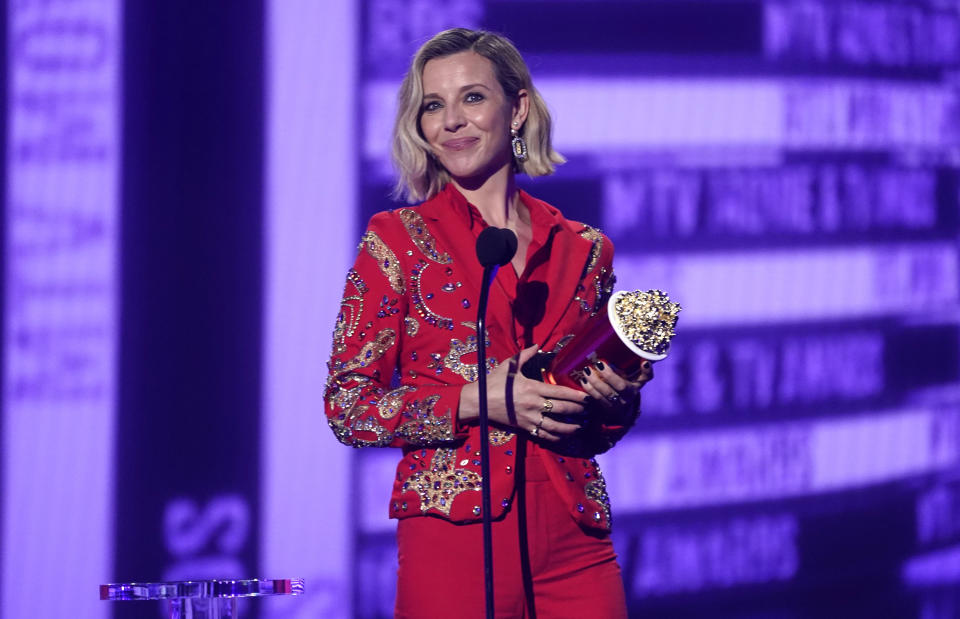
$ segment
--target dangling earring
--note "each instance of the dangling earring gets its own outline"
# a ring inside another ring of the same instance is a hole
[[[522,164],[528,157],[527,146],[525,140],[518,133],[516,127],[518,122],[514,122],[511,131],[511,147],[517,164]]]

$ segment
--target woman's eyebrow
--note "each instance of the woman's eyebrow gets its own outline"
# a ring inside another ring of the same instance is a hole
[[[489,89],[485,84],[479,83],[472,83],[474,84],[469,84],[462,87],[460,89],[461,92],[478,87],[489,90]]]
[[[491,90],[487,86],[481,83],[474,83],[462,86],[459,90],[461,92],[475,88],[479,87],[487,90]],[[424,99],[430,98],[434,98],[441,99],[440,95],[436,93],[428,93],[424,95]]]

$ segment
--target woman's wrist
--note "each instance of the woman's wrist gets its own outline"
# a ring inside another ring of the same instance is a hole
[[[475,422],[479,415],[479,405],[478,388],[476,383],[470,383],[463,386],[461,390],[457,415],[458,423],[462,425],[469,425]]]

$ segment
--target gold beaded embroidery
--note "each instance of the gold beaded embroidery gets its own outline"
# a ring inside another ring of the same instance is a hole
[[[584,488],[586,496],[589,500],[593,501],[601,506],[603,512],[606,520],[606,528],[610,529],[612,525],[612,520],[610,502],[607,492],[604,479],[598,468],[596,471],[596,479],[586,484]]]
[[[611,296],[616,280],[615,275],[605,267],[603,267],[593,282],[594,291],[595,293],[593,307],[590,316],[594,316],[606,307],[607,302]]]
[[[488,430],[489,444],[494,447],[499,447],[508,443],[516,435],[512,432],[507,430],[493,429]]]
[[[583,313],[589,313],[591,317],[597,314],[603,307],[610,293],[602,295],[602,285],[607,283],[605,275],[608,271],[604,266],[594,278],[592,284],[595,293],[592,305],[587,299],[581,296],[584,287],[579,285],[574,299]],[[597,265],[602,252],[604,236],[600,230],[585,224],[584,229],[579,234],[583,239],[593,242],[587,262],[581,275],[581,279],[587,276]],[[609,282],[611,293],[613,282]]]
[[[382,273],[386,276],[391,287],[397,294],[403,294],[404,290],[404,280],[400,264],[392,250],[374,232],[368,231],[363,235],[359,248],[366,248],[367,252],[375,259]]]
[[[452,416],[449,410],[443,415],[435,415],[433,410],[436,402],[440,399],[440,395],[432,395],[420,400],[412,400],[407,403],[402,415],[407,420],[400,424],[396,431],[396,435],[415,445],[432,445],[456,440],[453,430]]]
[[[343,417],[343,422],[346,427],[353,429],[358,421],[366,414],[369,409],[369,405],[358,400],[347,409],[345,409],[339,417]]]
[[[419,325],[418,321],[414,318],[410,316],[406,316],[404,319],[405,329],[406,335],[410,337],[416,336],[419,331]]]
[[[417,390],[413,387],[409,386],[402,386],[398,388],[386,393],[380,400],[377,405],[380,416],[384,419],[391,419],[401,412],[404,406],[403,397],[405,394]]]
[[[393,435],[374,418],[370,415],[359,420],[353,425],[351,429],[354,434],[352,441],[353,447],[384,447],[391,444],[393,440]],[[372,433],[377,437],[373,440],[367,440],[355,437],[355,432],[368,432]]]
[[[449,516],[453,502],[462,492],[482,490],[482,478],[478,473],[464,469],[454,468],[455,449],[437,449],[432,458],[429,469],[420,471],[409,478],[403,483],[403,493],[414,492],[419,496],[421,513],[425,513],[432,509]]]
[[[592,281],[593,295],[593,301],[592,303],[586,298],[580,296],[582,290],[582,286],[578,286],[578,292],[574,298],[583,313],[588,313],[592,317],[604,309],[608,300],[612,293],[616,280],[615,275],[606,267],[602,267]]]
[[[328,378],[326,397],[330,405],[342,409],[339,414],[329,419],[328,423],[338,440],[344,444],[356,447],[390,445],[394,436],[373,417],[368,415],[369,405],[359,399],[371,382],[371,378],[362,374],[352,372]],[[370,441],[356,436],[356,432],[365,432],[374,434],[376,438]],[[370,396],[374,398],[380,397],[383,393],[382,388],[374,388]]]
[[[368,409],[369,405],[357,403],[349,409],[332,418],[328,419],[328,423],[338,440],[345,445],[357,447],[374,446],[388,446],[393,441],[393,435],[376,420],[370,416],[363,417]],[[355,432],[366,432],[373,433],[376,437],[373,441],[356,437]]]
[[[371,379],[365,375],[351,372],[335,378],[331,377],[328,379],[327,390],[327,399],[329,404],[333,407],[344,409],[348,409],[354,406],[360,396],[362,391],[369,383]],[[344,386],[354,382],[354,386],[348,388]]]
[[[588,261],[583,274],[585,275],[594,269],[597,263],[601,254],[603,242],[603,235],[600,230],[587,225],[585,225],[585,229],[579,233],[581,237],[593,243]]]
[[[454,326],[454,321],[450,318],[445,317],[435,313],[426,305],[425,300],[432,297],[432,293],[422,293],[421,288],[421,280],[422,274],[430,265],[421,259],[412,269],[410,278],[412,290],[411,293],[411,299],[415,309],[425,322],[442,329],[452,330]]]
[[[440,253],[436,247],[436,242],[419,213],[411,209],[404,208],[399,211],[399,216],[412,240],[424,255],[435,262],[442,264],[450,264],[453,262],[450,256],[446,252]]]
[[[470,334],[465,343],[453,337],[450,342],[450,349],[444,360],[444,366],[462,377],[469,382],[475,382],[479,375],[477,363],[471,364],[462,361],[463,356],[477,352],[477,338],[475,334]],[[497,360],[491,357],[486,359],[488,373],[497,366]],[[475,323],[465,321],[462,325],[476,330]],[[491,341],[485,332],[485,342],[488,347]]]
[[[369,289],[354,269],[350,269],[348,273],[344,296],[341,303],[341,308],[336,321],[333,337],[333,354],[341,354],[346,350],[345,338],[354,334],[363,311],[363,296]],[[353,288],[352,295],[350,288],[352,284]]]
[[[393,346],[396,341],[396,332],[392,329],[387,328],[378,332],[374,340],[366,343],[354,358],[344,362],[337,360],[331,360],[330,365],[330,372],[331,376],[345,372],[350,372],[359,368],[365,367],[379,359],[385,354],[387,350]]]

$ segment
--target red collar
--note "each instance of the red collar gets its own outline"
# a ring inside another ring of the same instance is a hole
[[[451,212],[461,219],[464,225],[472,230],[475,225],[486,225],[478,209],[463,196],[453,183],[447,183],[437,194],[420,205],[419,212],[424,218],[436,220],[449,216]],[[519,190],[520,199],[529,211],[534,229],[544,229],[548,231],[555,226],[565,227],[576,234],[585,228],[581,225],[574,225],[563,217],[559,210],[551,205],[532,196],[523,190]]]
[[[550,254],[555,258],[548,262],[544,275],[551,288],[547,312],[534,332],[535,341],[543,346],[574,296],[593,243],[580,235],[586,226],[566,220],[556,208],[521,191],[520,198],[529,209],[534,228],[551,241]],[[439,237],[454,240],[446,249],[454,260],[459,263],[465,278],[475,290],[479,289],[482,269],[476,259],[473,244],[454,241],[463,238],[464,230],[470,230],[474,238],[486,224],[479,212],[456,188],[452,183],[448,183],[438,194],[418,207],[421,216],[434,222]],[[517,345],[508,337],[512,330],[512,314],[508,298],[495,286],[491,292],[489,314],[491,323],[503,321],[501,332],[507,338],[502,344],[515,349]],[[490,338],[498,337],[491,328]]]

